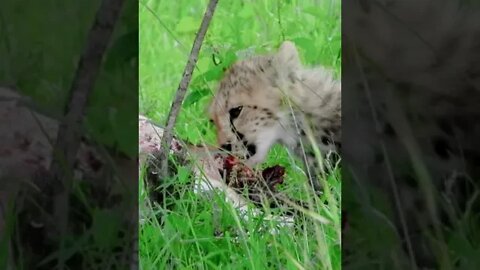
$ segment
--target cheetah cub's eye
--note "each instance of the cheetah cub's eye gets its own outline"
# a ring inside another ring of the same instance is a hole
[[[231,119],[232,120],[238,117],[241,112],[243,108],[243,106],[240,106],[233,108],[229,110],[229,114]]]

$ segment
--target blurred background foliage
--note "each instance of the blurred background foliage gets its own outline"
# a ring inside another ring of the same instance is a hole
[[[80,56],[86,44],[86,39],[101,1],[90,0],[69,2],[50,0],[29,1],[27,9],[25,1],[1,1],[0,10],[0,86],[11,87],[32,98],[46,112],[58,118],[62,114]],[[116,28],[108,50],[106,54],[89,103],[85,128],[88,134],[97,141],[131,156],[135,156],[137,153],[138,67],[138,1],[125,1],[120,21]]]

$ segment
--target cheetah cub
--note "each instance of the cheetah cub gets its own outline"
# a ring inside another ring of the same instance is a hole
[[[253,166],[263,161],[272,145],[276,143],[283,143],[301,159],[307,162],[306,166],[313,166],[314,154],[311,144],[313,137],[322,155],[339,150],[341,133],[341,86],[340,81],[335,80],[331,72],[323,68],[304,68],[300,62],[296,46],[291,42],[285,41],[280,47],[277,53],[270,55],[258,56],[235,63],[225,74],[209,107],[209,112],[211,119],[216,126],[218,143],[224,149],[245,160],[246,165]]]

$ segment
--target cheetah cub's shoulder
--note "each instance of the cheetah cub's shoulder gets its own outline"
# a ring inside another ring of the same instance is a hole
[[[275,54],[255,57],[237,62],[227,70],[211,103],[209,110],[210,116],[217,128],[217,139],[220,146],[238,156],[245,159],[246,163],[251,166],[263,161],[272,145],[278,142],[285,145],[298,154],[305,149],[300,147],[302,140],[305,147],[308,143],[307,135],[312,134],[309,138],[314,138],[323,154],[336,150],[340,143],[341,105],[341,85],[339,81],[335,80],[331,72],[323,68],[304,68],[300,62],[296,46],[291,42],[285,41]]]

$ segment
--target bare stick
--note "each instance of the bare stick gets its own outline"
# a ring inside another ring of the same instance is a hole
[[[77,153],[79,148],[81,135],[80,131],[84,118],[88,97],[94,86],[104,53],[107,47],[120,13],[124,0],[103,0],[97,14],[94,22],[87,39],[86,47],[79,61],[74,79],[69,94],[69,99],[65,111],[65,115],[60,124],[54,148],[54,154],[62,160],[63,166],[59,166],[59,158],[54,159],[51,168],[51,173],[58,179],[67,179],[66,174],[70,172]]]
[[[186,66],[184,70],[182,78],[177,90],[176,94],[169,113],[165,131],[162,136],[160,154],[159,152],[160,172],[160,177],[162,179],[168,176],[168,156],[173,134],[172,131],[176,121],[176,119],[183,101],[188,87],[191,80],[192,73],[197,61],[200,48],[212,17],[216,7],[218,0],[210,0],[210,1],[204,15],[199,31],[198,31]]]
[[[103,0],[100,6],[88,35],[86,42],[86,46],[79,61],[69,94],[68,104],[65,109],[64,117],[60,123],[55,144],[53,150],[53,157],[50,169],[51,180],[63,185],[64,190],[54,197],[55,208],[54,213],[55,219],[58,220],[58,226],[61,240],[60,249],[64,248],[64,240],[68,223],[69,201],[69,196],[74,163],[80,144],[82,123],[84,119],[88,98],[95,84],[103,57],[112,35],[124,2],[124,0]],[[59,269],[64,269],[64,258],[61,256],[58,263]]]

